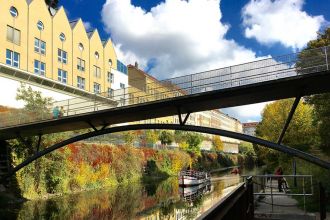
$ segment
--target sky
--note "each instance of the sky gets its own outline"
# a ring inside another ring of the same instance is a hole
[[[120,60],[127,64],[133,64],[136,60],[142,69],[159,79],[169,78],[251,61],[265,57],[274,56],[295,52],[304,48],[308,41],[315,39],[318,33],[330,25],[330,0],[324,0],[93,0],[75,0],[67,1],[59,0],[60,4],[63,4],[70,19],[82,18],[87,29],[98,29],[102,38],[111,38],[115,45],[117,54]],[[244,122],[259,121],[261,112],[266,103],[258,103],[258,104],[225,109],[223,111]]]

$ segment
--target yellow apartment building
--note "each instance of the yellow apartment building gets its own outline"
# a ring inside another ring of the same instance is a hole
[[[0,0],[0,33],[7,33],[0,36],[0,53],[5,55],[0,57],[0,76],[14,79],[18,81],[28,81],[32,83],[41,84],[45,87],[62,90],[83,96],[87,94],[100,93],[111,94],[115,90],[128,87],[128,82],[127,67],[117,59],[117,56],[113,45],[111,39],[102,40],[97,30],[87,32],[81,19],[73,21],[69,21],[66,13],[63,7],[56,9],[50,8],[46,5],[44,0]]]
[[[133,65],[128,65],[128,82],[130,86],[129,89],[129,96],[130,94],[129,100],[130,104],[134,104],[157,100],[162,99],[173,97],[175,94],[170,86],[169,88],[163,83],[158,80],[152,76],[143,71],[138,68],[137,64]],[[174,116],[169,116],[160,118],[146,120],[145,123],[174,123]]]

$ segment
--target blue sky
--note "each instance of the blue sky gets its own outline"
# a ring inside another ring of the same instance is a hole
[[[223,14],[222,21],[231,25],[226,37],[229,39],[233,39],[241,44],[253,49],[260,56],[271,54],[276,55],[289,53],[293,50],[291,48],[287,48],[278,43],[270,46],[261,45],[253,39],[248,39],[244,37],[244,31],[241,24],[242,24],[241,11],[244,6],[250,1],[247,0],[222,0],[220,7]],[[60,5],[63,5],[67,11],[70,19],[75,19],[80,17],[85,21],[90,22],[93,28],[97,28],[99,31],[102,38],[106,38],[112,35],[106,32],[105,31],[101,16],[101,11],[105,0],[100,0],[94,1],[86,0],[60,1]],[[303,9],[310,15],[323,15],[326,20],[330,22],[330,1],[326,0],[306,0]],[[139,6],[148,11],[153,7],[164,1],[165,0],[132,0],[132,5]]]
[[[154,0],[81,0],[65,1],[59,1],[66,9],[70,19],[82,18],[88,28],[97,28],[102,38],[111,37],[116,46],[117,55],[127,64],[138,61],[141,68],[158,78],[167,78],[240,63],[250,61],[260,57],[273,56],[289,53],[303,49],[308,41],[317,37],[316,32],[320,32],[330,24],[330,0],[324,0],[185,0],[168,0],[164,1]],[[249,121],[260,120],[260,113],[265,104],[257,104],[257,105],[234,108],[223,110],[244,122]]]

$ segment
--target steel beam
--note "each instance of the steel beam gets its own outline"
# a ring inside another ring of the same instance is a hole
[[[185,125],[191,113],[189,112],[187,113],[183,121],[182,118],[181,109],[182,108],[178,107],[178,111],[179,123],[181,125]]]
[[[290,111],[287,119],[285,124],[279,137],[277,143],[280,144],[281,144],[282,141],[284,137],[286,131],[291,121],[297,107],[301,98],[301,96],[297,96],[295,99],[295,100]]]
[[[243,134],[225,130],[213,128],[197,126],[188,125],[168,124],[137,124],[135,125],[130,125],[107,128],[108,129],[94,131],[73,137],[59,143],[53,145],[37,153],[12,169],[4,178],[7,178],[14,174],[19,170],[41,157],[55,150],[65,146],[72,143],[83,140],[93,137],[111,133],[134,130],[147,130],[151,129],[174,130],[191,131],[216,135],[228,137],[245,141],[256,144],[282,152],[292,156],[294,156],[322,167],[330,170],[330,162],[324,161],[319,158],[305,152],[292,148],[255,137]],[[0,182],[5,180],[3,178]]]

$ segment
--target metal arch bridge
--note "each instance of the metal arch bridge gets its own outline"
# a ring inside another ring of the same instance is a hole
[[[229,137],[257,144],[285,153],[289,155],[297,157],[310,162],[326,169],[330,169],[330,163],[322,160],[305,152],[276,143],[275,143],[255,137],[239,133],[213,128],[197,126],[188,125],[172,124],[136,124],[134,125],[130,125],[107,128],[90,132],[73,137],[55,144],[43,150],[37,152],[32,156],[21,163],[9,171],[0,181],[4,181],[11,176],[24,167],[28,165],[39,158],[55,150],[63,147],[69,144],[96,136],[113,133],[125,131],[136,130],[156,129],[169,130],[175,130],[190,131],[210,134],[222,136]]]
[[[46,113],[37,109],[33,112],[21,112],[13,115],[13,117],[0,118],[0,140],[6,140],[20,137],[32,136],[87,128],[106,127],[110,125],[150,119],[169,116],[178,115],[182,124],[181,115],[202,111],[243,105],[294,97],[299,101],[300,97],[319,93],[330,92],[330,46],[291,54],[223,68],[165,80],[148,84],[140,90],[129,88],[117,90],[112,94],[102,94],[94,95],[92,100],[87,98],[83,102],[77,98],[60,102],[65,107],[66,117],[54,121],[50,113]],[[20,71],[9,67],[5,70],[2,66],[0,71]]]
[[[302,152],[298,152],[293,149],[284,148],[280,144],[301,97],[319,93],[330,92],[330,80],[329,61],[330,47],[321,48],[257,61],[170,79],[146,85],[142,93],[131,88],[119,90],[112,94],[102,94],[94,96],[94,101],[77,102],[76,100],[67,100],[67,116],[59,119],[52,119],[50,113],[46,114],[38,109],[34,112],[16,114],[13,119],[7,118],[0,121],[0,140],[5,140],[30,136],[39,136],[39,144],[42,135],[52,133],[76,130],[86,128],[93,128],[95,133],[110,132],[116,128],[106,128],[111,125],[174,115],[179,115],[180,125],[173,125],[172,129],[183,130],[189,115],[194,112],[256,103],[294,97],[296,98],[280,136],[277,144],[253,140],[245,137],[231,134],[225,131],[207,130],[212,133],[253,142],[291,154],[326,168],[330,169],[329,163]],[[70,139],[54,146],[69,143]],[[32,158],[37,157],[42,151],[37,153]],[[81,137],[89,138],[88,133]],[[181,114],[186,114],[184,119]],[[97,127],[103,127],[99,131]],[[7,71],[12,71],[9,67]]]

